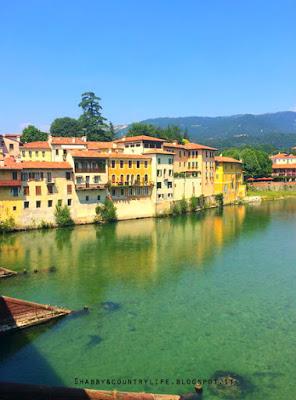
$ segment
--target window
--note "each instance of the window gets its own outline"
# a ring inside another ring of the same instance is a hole
[[[29,208],[29,202],[27,201],[24,202],[24,206],[25,210],[27,208]]]
[[[40,208],[41,206],[41,201],[39,200],[37,201],[36,202],[36,208]]]
[[[71,172],[66,172],[66,178],[67,180],[71,180]]]
[[[112,196],[115,196],[115,189],[112,189]]]
[[[170,169],[168,172],[169,172],[169,176],[172,176],[173,172],[174,171]]]
[[[94,183],[99,183],[100,177],[101,176],[94,176]]]
[[[53,194],[53,185],[47,185],[48,194]]]
[[[65,148],[63,151],[63,155],[67,155],[67,150]]]
[[[45,155],[45,151],[42,151],[42,156],[44,159]]]
[[[29,156],[31,159],[32,155],[32,151],[29,151]]]
[[[68,206],[71,206],[72,202],[72,199],[68,199],[67,202]]]
[[[52,182],[52,176],[51,172],[47,172],[47,180],[48,182]]]
[[[148,161],[144,161],[144,165],[146,169],[148,166]]]
[[[122,175],[120,175],[120,183],[123,184],[124,180],[124,176]]]
[[[10,152],[12,150],[14,150],[14,144],[9,144],[9,148]]]
[[[35,151],[35,156],[38,157],[39,153],[38,151]]]
[[[62,199],[59,199],[58,202],[58,206],[62,206]]]
[[[139,184],[140,182],[140,175],[138,174],[136,178],[137,183]]]
[[[13,197],[17,197],[18,195],[18,188],[11,188],[10,192]]]
[[[72,194],[72,185],[67,185],[67,194]]]
[[[22,151],[22,156],[25,157],[25,151]]]
[[[136,162],[137,168],[140,168],[140,161],[138,161]]]
[[[168,189],[169,188],[172,188],[172,182],[169,181],[167,184]]]
[[[122,197],[123,195],[124,197],[124,189],[121,189],[120,193]]]
[[[162,176],[162,172],[159,168],[157,171],[157,176],[160,177]]]
[[[162,185],[161,182],[157,182],[157,189],[161,189]]]
[[[130,160],[129,159],[128,164],[129,168],[132,168],[132,161]]]
[[[29,186],[24,186],[23,191],[25,196],[28,196],[29,194]]]
[[[53,203],[53,201],[52,200],[48,200],[48,207],[51,208]]]
[[[158,164],[161,164],[161,160],[162,159],[158,158]]]
[[[115,175],[112,175],[112,183],[115,183]]]
[[[111,163],[111,167],[114,168],[115,168],[115,160],[112,160]]]
[[[41,195],[41,186],[36,186],[35,189],[35,194],[37,195]]]
[[[13,211],[16,211],[17,207],[15,206],[13,206]]]
[[[120,160],[120,168],[123,168],[124,166],[124,161],[122,160]]]
[[[144,182],[147,183],[148,183],[148,176],[146,173],[144,177]]]
[[[100,201],[101,200],[101,196],[99,194],[97,197],[97,201]]]
[[[169,164],[172,164],[173,163],[173,159],[171,158],[169,158],[168,161]]]
[[[59,150],[57,148],[56,150],[56,156],[60,155],[59,154]]]
[[[88,194],[85,198],[86,201],[89,201],[89,197]]]
[[[14,171],[12,173],[12,178],[13,180],[17,180],[17,173],[18,172]]]

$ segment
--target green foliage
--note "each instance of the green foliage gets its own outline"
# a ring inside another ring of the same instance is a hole
[[[244,173],[246,177],[265,177],[270,175],[272,171],[272,162],[270,159],[268,154],[264,151],[249,147],[243,148],[234,148],[223,151],[223,156],[228,156],[232,157],[236,159],[241,159],[243,162],[243,167]]]
[[[101,99],[92,92],[87,92],[82,94],[82,99],[78,106],[82,108],[83,112],[79,119],[79,123],[83,132],[87,135],[87,139],[90,141],[112,141],[114,138],[114,129],[106,123],[107,119],[103,117],[101,112],[102,108],[100,104]]]
[[[51,223],[44,220],[42,220],[38,226],[39,229],[44,229],[42,230],[53,228],[54,226],[55,225]]]
[[[198,206],[203,209],[205,206],[205,197],[204,195],[200,195],[198,198]]]
[[[179,215],[187,213],[188,209],[188,204],[185,198],[181,199],[183,200],[173,202],[171,206],[171,213],[174,215]]]
[[[105,222],[113,222],[117,220],[117,215],[116,208],[113,203],[112,200],[106,197],[106,198],[103,205],[99,204],[97,206],[95,210],[96,214],[95,222],[99,222],[101,220]]]
[[[127,131],[127,136],[132,136],[145,135],[160,138],[170,142],[176,141],[183,144],[184,139],[189,139],[187,131],[182,132],[180,128],[174,125],[170,125],[164,128],[156,127],[150,124],[140,123],[133,123],[129,128],[128,133]]]
[[[190,211],[192,212],[196,211],[198,204],[198,198],[194,196],[193,195],[190,199],[189,204]]]
[[[224,198],[223,193],[218,193],[220,194],[216,194],[215,197],[216,203],[219,207],[223,207],[224,203]]]
[[[9,232],[14,230],[16,225],[13,217],[7,217],[9,218],[0,219],[0,232],[4,233]]]
[[[74,224],[73,220],[72,220],[69,207],[66,205],[62,206],[60,205],[56,205],[55,214],[56,224],[60,227],[70,226]]]
[[[22,133],[21,140],[22,143],[27,143],[35,141],[46,141],[48,140],[48,136],[47,133],[41,132],[39,129],[32,125],[29,125],[25,128],[24,128]]]
[[[52,123],[50,127],[50,132],[53,136],[74,137],[79,137],[83,135],[83,133],[82,128],[78,120],[73,118],[67,117],[64,117],[60,118],[56,118]]]

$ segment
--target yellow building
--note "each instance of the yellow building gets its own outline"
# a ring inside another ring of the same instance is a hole
[[[112,154],[107,154],[108,160],[108,177],[112,198],[130,198],[151,196],[153,184],[151,177],[151,157],[147,155],[125,154],[114,153]]]
[[[243,179],[242,162],[233,158],[220,156],[215,158],[216,167],[215,176],[215,194],[223,194],[224,204],[229,204],[244,198],[246,194],[246,187],[243,183]]]
[[[48,142],[42,141],[35,141],[37,142],[26,143],[22,146],[20,152],[22,161],[47,161],[47,162],[52,160],[52,154],[50,146]]]
[[[10,218],[19,219],[21,215],[22,211],[22,205],[21,180],[21,169],[19,165],[15,163],[12,163],[16,165],[11,166],[8,159],[8,163],[0,166],[0,221],[4,221]]]

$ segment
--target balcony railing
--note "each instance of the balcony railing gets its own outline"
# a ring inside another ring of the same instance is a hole
[[[150,186],[154,186],[154,183],[150,181],[146,181],[142,180],[142,181],[137,180],[133,182],[129,181],[117,181],[113,182],[109,181],[109,185],[113,187],[127,187],[142,186],[146,187]]]
[[[86,168],[79,167],[81,168],[75,168],[75,172],[78,173],[106,173],[106,169],[102,168],[90,168],[84,167]]]
[[[77,191],[78,190],[93,190],[104,189],[106,188],[106,184],[98,183],[76,183],[75,187]]]
[[[23,182],[19,179],[20,180],[0,180],[0,187],[21,187],[22,183]]]

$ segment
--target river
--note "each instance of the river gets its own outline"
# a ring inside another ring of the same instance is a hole
[[[296,199],[287,199],[282,201],[266,202],[261,205],[228,206],[221,210],[214,209],[194,215],[170,218],[127,221],[101,226],[88,225],[73,228],[23,232],[6,235],[0,238],[0,265],[20,272],[25,269],[29,272],[0,282],[1,294],[78,310],[88,305],[90,312],[82,315],[64,318],[56,322],[28,329],[1,339],[0,362],[0,380],[108,389],[116,388],[125,391],[149,391],[157,393],[181,393],[191,390],[193,386],[186,380],[210,378],[217,371],[228,371],[241,376],[247,381],[245,399],[295,399],[296,353],[295,349],[296,315]],[[205,384],[205,399],[216,399],[209,386]],[[104,379],[122,379],[116,384],[108,384]],[[90,379],[99,379],[94,385]],[[128,378],[137,380],[124,383]],[[52,266],[56,272],[48,272]],[[150,381],[141,382],[145,377]]]

